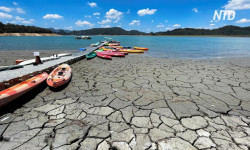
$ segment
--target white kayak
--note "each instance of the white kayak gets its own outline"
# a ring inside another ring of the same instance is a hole
[[[69,56],[73,54],[70,53],[60,53],[62,54],[57,54],[57,56],[55,55],[51,55],[53,56],[41,58],[41,61],[44,62],[52,60],[59,59],[61,57]],[[24,61],[20,63],[18,64],[20,65],[29,65],[35,63],[35,59],[32,59]]]
[[[32,59],[24,61],[20,63],[18,64],[20,65],[29,65],[35,63],[35,59]],[[52,57],[47,57],[41,58],[41,61],[44,62],[52,60],[58,59],[61,57],[56,57],[50,56]]]

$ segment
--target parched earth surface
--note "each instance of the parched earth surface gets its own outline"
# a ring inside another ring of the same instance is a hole
[[[152,58],[141,56],[130,55],[125,58],[115,58],[111,61],[104,60],[97,58],[89,61],[83,60],[72,65],[73,71],[72,81],[64,89],[53,91],[47,87],[31,92],[34,96],[26,95],[17,101],[26,100],[16,110],[7,112],[0,117],[0,150],[17,149],[24,149],[63,150],[70,149],[93,150],[106,150],[110,149],[127,150],[133,149],[138,150],[148,149],[153,150],[193,150],[197,149],[240,150],[249,150],[250,144],[250,68],[237,66],[232,64],[220,62],[216,60],[185,60],[157,58]]]

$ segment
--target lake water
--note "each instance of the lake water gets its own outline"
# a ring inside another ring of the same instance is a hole
[[[232,57],[243,57],[250,56],[250,38],[236,37],[166,37],[162,36],[158,37],[150,36],[108,36],[108,37],[121,42],[121,45],[125,46],[129,46],[148,47],[149,51],[144,54],[146,55],[159,57],[182,58],[209,58]],[[80,48],[89,46],[90,44],[104,39],[105,36],[90,36],[93,38],[90,40],[75,40],[73,36],[52,36],[48,37],[0,37],[0,50],[76,50]]]

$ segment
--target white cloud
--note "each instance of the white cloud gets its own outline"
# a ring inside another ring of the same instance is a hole
[[[100,21],[102,22],[98,22],[98,24],[104,24],[109,23],[113,20],[107,19],[105,20]]]
[[[11,12],[12,10],[12,8],[4,7],[6,6],[2,6],[1,5],[0,10],[6,12]]]
[[[174,28],[168,27],[164,29],[168,30],[172,30]]]
[[[215,26],[215,24],[209,24],[209,26]]]
[[[22,18],[18,16],[17,16],[14,18],[18,21],[22,21],[26,19],[24,18]]]
[[[227,4],[224,6],[222,7],[228,10],[239,10],[246,9],[250,9],[250,0],[229,0]]]
[[[9,14],[0,12],[0,19],[11,19],[13,16]]]
[[[250,21],[250,19],[243,18],[243,19],[236,21],[236,23],[249,23]]]
[[[101,14],[98,12],[95,13],[93,13],[94,16],[99,15]]]
[[[96,7],[97,5],[97,3],[93,2],[88,2],[88,5],[91,7]]]
[[[21,8],[16,8],[16,11],[21,14],[25,14],[26,12]]]
[[[173,25],[173,27],[177,28],[181,26],[180,24],[177,24]]]
[[[101,25],[102,28],[110,28],[112,26],[108,25]]]
[[[165,26],[163,25],[158,25],[155,27],[159,28],[163,28]]]
[[[68,26],[70,27],[65,27],[64,29],[68,30],[72,30],[73,28],[73,26]]]
[[[85,18],[91,18],[91,15],[85,15]]]
[[[101,17],[96,17],[98,19]]]
[[[197,8],[193,8],[192,11],[196,13],[198,13],[198,9]]]
[[[158,9],[153,9],[149,10],[149,8],[145,9],[142,9],[137,12],[137,14],[141,16],[148,15],[153,15],[157,10]]]
[[[150,21],[153,22],[154,22],[154,20]]]
[[[18,22],[16,21],[12,21],[9,23],[15,24]]]
[[[113,9],[110,9],[107,13],[106,11],[106,16],[104,16],[108,19],[115,19],[114,23],[117,23],[120,19],[123,13],[112,8]]]
[[[95,25],[90,23],[91,22],[85,21],[77,20],[79,21],[75,22],[75,25],[78,26],[82,27],[83,26],[87,26],[91,27]]]
[[[12,4],[16,6],[17,5],[19,4],[15,2],[11,2],[14,3]]]
[[[129,14],[130,13],[130,9],[128,9],[126,13]]]
[[[167,20],[163,21],[167,23],[169,21]]]
[[[58,15],[60,14],[45,14],[47,15],[43,16],[43,19],[63,19],[65,17]]]
[[[33,24],[35,20],[33,19],[29,19],[31,20],[26,20],[25,22],[25,20],[21,22],[24,24]]]
[[[140,25],[140,20],[134,20],[130,23],[128,24],[132,26],[136,25]]]

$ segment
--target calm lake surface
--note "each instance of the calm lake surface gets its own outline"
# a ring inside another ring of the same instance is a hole
[[[129,46],[148,47],[149,51],[144,54],[146,55],[159,57],[182,58],[209,58],[232,57],[246,57],[250,56],[250,38],[236,37],[168,37],[134,36],[106,36],[108,37],[121,42],[121,45],[125,46]],[[0,37],[0,50],[64,50],[77,50],[80,48],[89,46],[90,44],[104,39],[105,36],[90,36],[93,38],[90,40],[75,40],[73,36],[51,36],[49,37]]]

